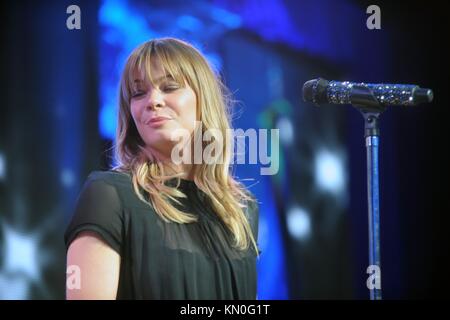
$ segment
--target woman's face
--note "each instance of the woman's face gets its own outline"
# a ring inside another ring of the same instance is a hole
[[[132,86],[130,105],[131,105],[131,114],[139,133],[147,148],[155,155],[166,157],[170,157],[172,149],[177,142],[171,139],[174,132],[178,129],[187,130],[191,135],[194,130],[197,117],[196,114],[197,106],[196,93],[186,84],[183,88],[183,84],[178,83],[168,75],[168,78],[164,76],[164,72],[157,60],[152,60],[152,72],[151,76],[154,86],[149,82],[145,82],[142,76],[139,72],[135,72],[134,82]]]

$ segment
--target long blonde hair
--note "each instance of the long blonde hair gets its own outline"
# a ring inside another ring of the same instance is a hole
[[[210,164],[202,163],[193,165],[194,181],[197,187],[206,194],[212,208],[234,237],[234,246],[241,250],[247,250],[251,244],[258,254],[258,249],[245,209],[251,201],[256,201],[230,173],[231,151],[230,121],[231,97],[228,91],[201,53],[191,45],[181,40],[172,38],[159,38],[144,43],[136,48],[127,59],[120,82],[118,123],[116,137],[116,170],[131,173],[134,190],[141,200],[152,205],[157,214],[166,222],[191,223],[196,221],[196,216],[178,209],[173,203],[181,203],[178,199],[186,197],[177,187],[180,182],[179,178],[176,186],[164,183],[175,176],[165,175],[164,166],[159,162],[152,159],[144,149],[144,143],[137,130],[130,112],[130,101],[134,71],[143,71],[150,80],[151,59],[158,59],[164,70],[180,84],[187,83],[195,92],[197,99],[197,114],[203,130],[214,129],[222,134],[223,142],[221,162]],[[150,200],[145,199],[141,188]]]

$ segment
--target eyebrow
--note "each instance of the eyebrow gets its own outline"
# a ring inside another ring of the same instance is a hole
[[[169,80],[176,80],[170,75],[166,75],[168,76],[162,76],[153,81],[153,82],[157,84],[166,79]],[[144,82],[143,80],[139,79],[135,79],[134,82],[135,83],[139,84]]]

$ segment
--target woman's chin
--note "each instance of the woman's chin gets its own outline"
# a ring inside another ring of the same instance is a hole
[[[155,141],[156,140],[148,141],[146,144],[146,149],[152,156],[162,160],[163,159],[171,159],[171,156],[172,150],[175,144],[175,142],[168,140],[170,139],[164,140],[166,139],[162,139]]]

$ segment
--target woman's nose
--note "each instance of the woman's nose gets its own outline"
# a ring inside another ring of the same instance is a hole
[[[164,101],[161,93],[157,90],[153,90],[149,95],[149,97],[147,101],[147,108],[152,109],[154,109],[158,107],[162,107],[164,105]]]

